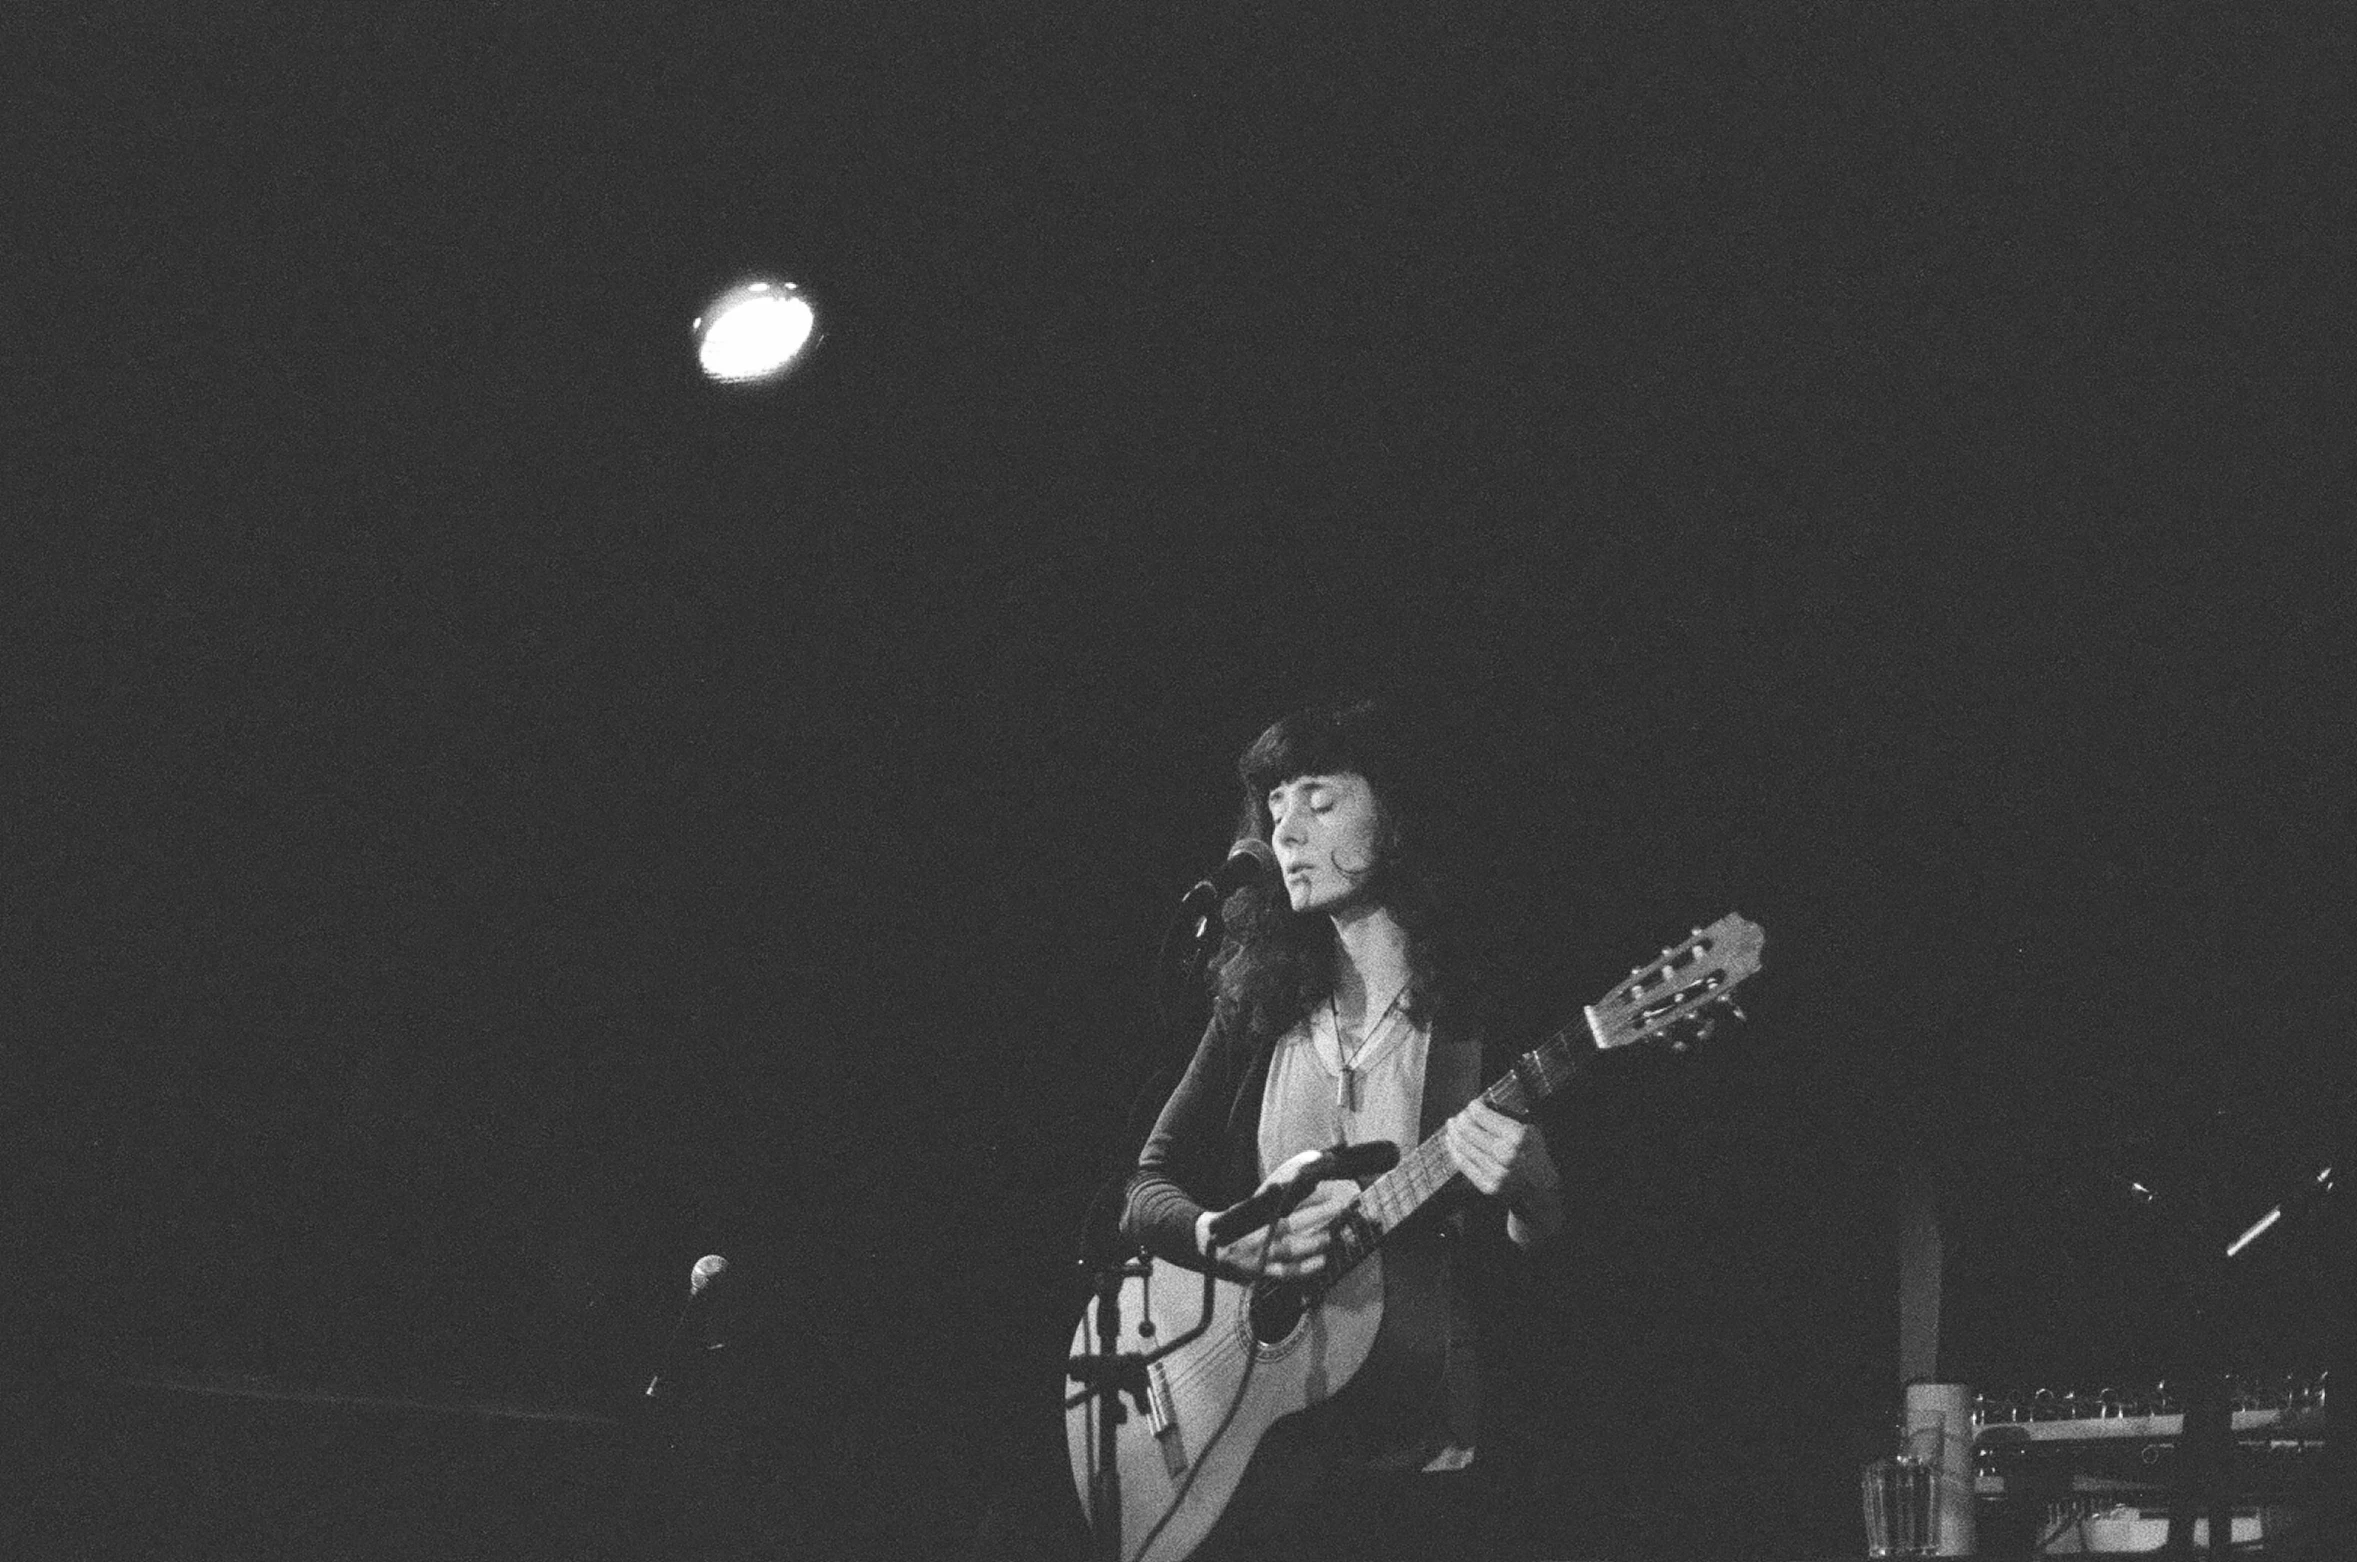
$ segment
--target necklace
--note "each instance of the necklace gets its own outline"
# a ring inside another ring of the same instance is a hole
[[[1337,1001],[1329,995],[1329,1008],[1333,1023],[1337,1058],[1339,1064],[1336,1104],[1338,1117],[1359,1109],[1355,1061],[1387,1022],[1404,993],[1404,986],[1396,991],[1373,1021],[1362,1029],[1357,1039],[1346,1047]]]

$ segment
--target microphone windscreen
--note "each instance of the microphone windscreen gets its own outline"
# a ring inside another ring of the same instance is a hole
[[[1256,836],[1247,836],[1236,841],[1211,883],[1223,897],[1251,884],[1273,881],[1278,875],[1278,863],[1273,849],[1268,842]]]

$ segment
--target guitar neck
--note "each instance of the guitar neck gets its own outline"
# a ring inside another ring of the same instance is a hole
[[[1396,1229],[1459,1176],[1453,1157],[1445,1144],[1445,1130],[1424,1140],[1395,1167],[1368,1185],[1356,1204],[1367,1229],[1367,1250]],[[1569,1029],[1559,1032],[1523,1058],[1521,1067],[1500,1077],[1481,1094],[1483,1102],[1519,1118],[1569,1084],[1582,1071],[1583,1061]],[[1352,1253],[1353,1262],[1364,1253]]]
[[[1734,989],[1760,969],[1765,930],[1731,912],[1634,971],[1583,1012],[1583,1020],[1564,1027],[1518,1060],[1514,1069],[1490,1085],[1480,1099],[1519,1118],[1579,1078],[1598,1055],[1642,1041],[1677,1038],[1696,1025],[1707,1035],[1719,1011],[1741,1014],[1730,1001]],[[1363,1191],[1351,1214],[1338,1224],[1342,1270],[1352,1266],[1459,1176],[1442,1133],[1429,1138]]]

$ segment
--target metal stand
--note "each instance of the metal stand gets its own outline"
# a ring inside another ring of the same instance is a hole
[[[1121,1402],[1125,1392],[1139,1414],[1151,1414],[1148,1367],[1205,1334],[1211,1325],[1214,1308],[1214,1279],[1208,1270],[1203,1274],[1201,1315],[1188,1331],[1147,1351],[1122,1352],[1120,1291],[1125,1280],[1149,1278],[1154,1260],[1142,1257],[1094,1267],[1095,1324],[1093,1352],[1068,1358],[1067,1375],[1082,1387],[1066,1402],[1069,1408],[1092,1396],[1099,1401],[1096,1446],[1090,1477],[1091,1552],[1109,1562],[1124,1562],[1119,1553],[1123,1534],[1117,1429],[1132,1411]]]
[[[615,1520],[596,1554],[599,1562],[637,1562],[660,1551],[693,1508],[700,1471],[714,1435],[708,1423],[715,1408],[714,1386],[727,1348],[725,1334],[708,1314],[692,1321],[684,1309],[654,1360],[653,1375],[644,1390],[633,1394],[622,1414],[622,1465],[611,1498],[616,1504]]]
[[[1201,1315],[1188,1331],[1147,1351],[1122,1352],[1121,1290],[1126,1281],[1151,1278],[1154,1259],[1122,1248],[1118,1237],[1119,1207],[1129,1179],[1129,1168],[1118,1168],[1092,1199],[1084,1221],[1078,1269],[1088,1275],[1095,1311],[1092,1351],[1067,1357],[1066,1376],[1080,1388],[1066,1400],[1067,1411],[1094,1396],[1099,1405],[1088,1498],[1092,1556],[1119,1562],[1123,1531],[1117,1429],[1130,1413],[1124,1394],[1139,1414],[1150,1414],[1148,1367],[1206,1333],[1214,1313],[1214,1277],[1204,1272]],[[1188,995],[1199,992],[1217,924],[1217,903],[1201,884],[1191,891],[1166,927],[1155,962],[1154,1007],[1164,1055],[1174,1052],[1188,1026]],[[1139,1121],[1144,1104],[1166,1095],[1173,1072],[1164,1068],[1147,1081],[1125,1123],[1123,1142],[1134,1145],[1144,1135]]]
[[[2233,1440],[2232,1403],[2224,1360],[2224,1331],[2220,1312],[2226,1289],[2223,1256],[2205,1252],[2193,1261],[2201,1268],[2191,1279],[2193,1290],[2182,1357],[2189,1386],[2179,1443],[2164,1556],[2189,1559],[2193,1554],[2196,1519],[2206,1519],[2213,1555],[2221,1555],[2231,1537]]]

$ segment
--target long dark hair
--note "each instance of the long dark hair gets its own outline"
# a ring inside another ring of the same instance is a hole
[[[1305,775],[1353,773],[1364,778],[1374,793],[1378,817],[1377,858],[1364,892],[1389,910],[1407,936],[1410,979],[1403,1007],[1420,1023],[1469,1001],[1481,984],[1482,963],[1471,923],[1468,851],[1441,744],[1425,723],[1386,703],[1366,702],[1301,711],[1278,720],[1247,747],[1236,766],[1243,793],[1237,832],[1267,838],[1273,826],[1266,799],[1275,788]],[[1222,1022],[1265,1044],[1283,1036],[1332,994],[1337,980],[1335,931],[1326,915],[1294,915],[1282,887],[1256,886],[1234,894],[1223,909],[1225,936],[1212,968],[1215,1010]]]

